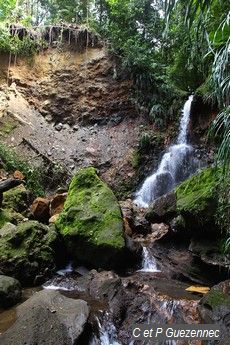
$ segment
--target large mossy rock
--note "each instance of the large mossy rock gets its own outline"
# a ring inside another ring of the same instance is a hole
[[[63,211],[55,224],[63,237],[69,252],[77,262],[96,267],[115,267],[122,262],[122,255],[125,249],[125,241],[123,235],[123,222],[119,205],[115,196],[111,190],[98,176],[95,169],[91,167],[89,168],[81,169],[74,177],[70,185],[68,194]]]
[[[49,227],[34,221],[27,221],[21,223],[17,226],[11,223],[6,223],[0,230],[0,271],[4,274],[12,276],[20,280],[21,283],[25,285],[33,282],[36,277],[42,278],[46,273],[48,275],[49,271],[54,268],[54,250],[57,240],[57,234],[54,227]]]
[[[172,225],[180,219],[180,234],[187,234],[191,233],[201,235],[200,231],[206,231],[215,233],[218,229],[215,223],[215,217],[218,205],[218,195],[217,191],[218,181],[218,174],[217,169],[209,167],[194,175],[176,187],[175,190],[164,196],[163,196],[155,201],[147,213],[146,218],[151,222],[153,222],[161,220]]]
[[[215,221],[214,217],[217,209],[218,194],[217,193],[218,176],[216,168],[206,168],[199,173],[193,176],[181,184],[176,188],[177,212],[189,218],[190,215],[192,221],[195,221],[195,225],[199,225],[208,224],[212,225]]]

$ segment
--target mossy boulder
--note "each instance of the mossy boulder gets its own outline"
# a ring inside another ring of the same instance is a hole
[[[14,279],[14,278],[2,275],[0,275],[0,307],[6,308],[12,306],[20,301],[22,293],[21,286],[21,285],[18,280]]]
[[[20,222],[24,220],[24,216],[19,213],[12,211],[14,210],[4,209],[0,209],[0,229],[8,222],[10,222],[17,225]]]
[[[217,195],[216,191],[218,180],[217,169],[209,167],[185,181],[176,188],[177,207],[177,211],[181,213],[187,213],[192,214],[200,218],[202,222],[212,220],[217,207]]]
[[[8,191],[3,193],[3,206],[4,208],[11,209],[17,212],[21,213],[27,210],[30,204],[31,198],[30,192],[26,190],[26,188],[22,185],[19,186]]]
[[[54,227],[49,227],[34,221],[27,221],[19,224],[18,226],[11,223],[6,223],[0,230],[0,270],[3,274],[15,277],[20,280],[21,283],[25,285],[33,283],[38,277],[42,278],[44,275],[49,273],[54,267],[54,250],[57,243],[57,234]]]
[[[116,267],[122,260],[122,255],[125,250],[125,242],[123,234],[123,222],[120,208],[116,198],[112,191],[98,176],[94,168],[91,167],[79,170],[73,179],[70,185],[68,194],[63,211],[56,222],[56,226],[63,237],[69,252],[73,257],[76,262],[96,267]]]
[[[218,195],[217,191],[218,183],[218,169],[210,167],[203,170],[189,178],[176,187],[175,190],[166,195],[161,197],[155,201],[147,213],[146,218],[150,221],[162,221],[168,223],[173,227],[175,220],[177,225],[180,220],[180,234],[184,231],[188,233],[197,233],[201,230],[215,233],[219,231],[215,223],[215,217],[218,205]]]
[[[0,230],[5,224],[6,223],[10,221],[10,214],[5,210],[0,209]]]

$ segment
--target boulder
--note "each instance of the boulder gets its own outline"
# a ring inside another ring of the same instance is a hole
[[[165,222],[166,222],[175,215],[176,215],[176,208],[177,204],[176,195],[174,191],[171,192],[159,198],[154,201],[146,215],[146,219],[152,223]]]
[[[22,213],[28,209],[30,202],[30,192],[22,185],[4,192],[3,199],[3,207],[9,209],[13,210],[16,212]]]
[[[126,233],[127,234],[129,235],[134,234],[141,234],[145,235],[151,231],[150,224],[146,219],[145,217],[146,213],[146,210],[139,207],[135,205],[131,199],[126,199],[128,200],[121,201],[119,202],[123,216]]]
[[[35,219],[41,222],[46,223],[47,223],[50,217],[50,208],[49,210],[50,201],[44,198],[39,197],[34,200],[32,205],[31,208],[31,212],[34,218]]]
[[[0,230],[0,271],[7,275],[13,276],[18,279],[24,285],[33,283],[33,282],[37,275],[42,276],[48,275],[55,266],[54,261],[55,247],[57,243],[57,234],[54,227],[49,227],[39,223],[36,221],[27,221],[15,226],[6,223]]]
[[[63,296],[57,291],[44,290],[36,294],[24,303],[17,307],[17,320],[1,337],[1,345],[20,345],[24,344],[37,345],[47,344],[70,345],[75,344],[82,333],[87,322],[89,314],[89,309],[86,302],[82,300],[76,300]]]
[[[197,174],[192,176],[187,180],[180,184],[176,189],[176,206],[178,214],[182,214],[185,220],[186,226],[189,230],[196,232],[201,229],[210,232],[216,232],[215,219],[215,215],[217,208],[217,194],[216,190],[218,182],[217,171],[215,168],[206,168]]]
[[[151,224],[151,235],[152,239],[155,239],[151,242],[155,242],[155,241],[160,239],[164,237],[169,231],[169,226],[163,223],[157,224],[159,223],[154,223],[156,224]]]
[[[203,323],[208,323],[206,324],[214,323],[220,325],[222,340],[217,344],[223,345],[227,344],[230,336],[230,280],[227,280],[211,288],[210,292],[209,292],[202,298],[200,302],[199,309],[202,319]],[[213,341],[210,341],[209,344],[213,345],[217,342]]]
[[[63,237],[68,250],[73,257],[75,261],[96,267],[115,267],[124,264],[123,259],[123,255],[125,252],[125,243],[123,231],[123,223],[120,208],[115,196],[109,187],[98,177],[94,168],[90,167],[78,171],[72,181],[70,185],[68,194],[63,211],[56,222],[56,226],[58,230]]]
[[[217,169],[209,167],[194,175],[180,184],[171,192],[161,197],[154,201],[146,215],[146,219],[152,223],[163,222],[171,225],[173,231],[181,235],[189,236],[193,234],[197,234],[201,236],[206,233],[218,234],[219,230],[215,221],[215,216],[217,209],[217,195],[218,197],[217,188],[218,184]]]
[[[22,292],[21,287],[19,281],[11,277],[0,275],[0,307],[6,308],[12,306],[20,301]]]
[[[65,203],[67,197],[67,193],[64,193],[60,194],[56,194],[52,199],[50,202],[50,215],[51,217],[57,214],[60,214],[62,211],[64,207],[64,203]]]

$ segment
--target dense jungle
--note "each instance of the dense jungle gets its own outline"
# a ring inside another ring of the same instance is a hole
[[[228,345],[230,336],[230,45],[230,4],[227,0],[0,0],[0,345]],[[178,339],[176,335],[161,340],[157,338],[135,339],[133,325],[200,326],[210,325],[219,329],[219,338]]]

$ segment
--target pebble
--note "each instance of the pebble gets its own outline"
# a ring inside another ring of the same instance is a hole
[[[61,131],[63,129],[63,125],[64,124],[60,123],[56,125],[55,128],[57,131]]]

